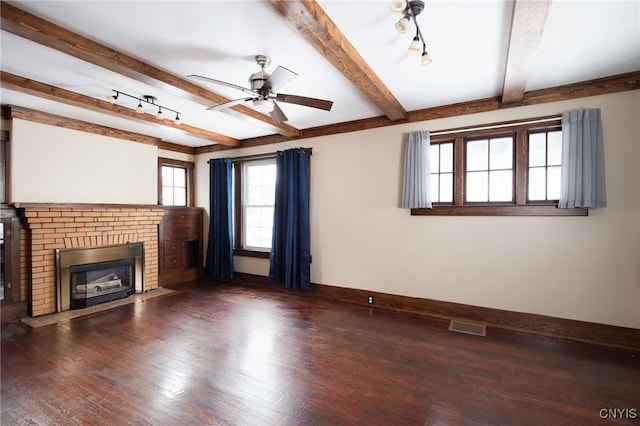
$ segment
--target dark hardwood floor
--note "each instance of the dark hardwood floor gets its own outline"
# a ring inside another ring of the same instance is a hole
[[[2,326],[1,395],[1,425],[393,425],[559,425],[638,424],[640,415],[640,354],[632,352],[487,328],[486,338],[448,331],[448,322],[346,304],[265,287],[239,287],[205,280],[173,287],[177,293],[48,326],[32,329],[20,322]]]

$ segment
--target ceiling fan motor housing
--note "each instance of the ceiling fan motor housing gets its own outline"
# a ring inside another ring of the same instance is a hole
[[[250,84],[252,90],[256,91],[264,98],[268,96],[268,90],[266,93],[261,90],[263,87],[266,80],[270,77],[269,73],[265,72],[265,67],[269,66],[270,60],[268,56],[264,55],[255,55],[255,60],[257,64],[261,67],[261,70],[251,75],[248,80]]]
[[[271,75],[263,70],[262,70],[250,75],[248,81],[252,90],[256,91],[265,97],[269,93],[262,93],[261,89],[262,89],[266,81]]]

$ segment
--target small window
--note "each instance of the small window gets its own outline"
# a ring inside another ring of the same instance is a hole
[[[466,144],[466,202],[511,202],[513,198],[513,137],[503,137],[469,141]]]
[[[166,206],[193,206],[193,192],[192,188],[193,176],[193,163],[166,159],[159,159],[159,167],[158,192],[159,204]]]
[[[168,166],[162,166],[162,199],[164,205],[177,206],[186,206],[186,169],[180,167]]]
[[[534,201],[559,200],[560,196],[560,187],[562,144],[562,135],[561,131],[551,131],[549,132],[543,132],[533,133],[529,135],[528,178],[528,201]]]
[[[436,203],[440,202],[445,203],[453,201],[453,169],[454,165],[453,158],[453,142],[446,143],[431,144],[430,157],[431,171],[430,176],[431,194],[432,202]]]

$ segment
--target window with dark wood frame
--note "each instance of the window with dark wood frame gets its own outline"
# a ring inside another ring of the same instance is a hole
[[[272,161],[275,163],[276,157],[276,153],[269,154],[250,156],[232,159],[233,163],[233,203],[234,243],[234,254],[245,256],[265,258],[269,258],[270,254],[269,250],[259,250],[250,248],[245,246],[246,234],[246,221],[244,205],[248,196],[245,190],[248,177],[246,173],[247,168],[245,166],[249,164],[262,164],[266,161]]]
[[[259,164],[264,161],[273,160],[274,163],[276,159],[276,152],[271,153],[232,158],[233,166],[233,200],[234,254],[243,256],[263,258],[270,258],[270,251],[252,249],[244,246],[245,236],[245,224],[246,218],[244,217],[243,198],[247,196],[245,189],[245,180],[248,178],[245,175],[245,165],[251,163]],[[309,157],[312,153],[312,148],[305,148]],[[310,178],[308,183],[311,185]]]
[[[165,158],[158,158],[158,204],[161,205],[190,207],[194,206],[194,170],[195,166],[193,162],[184,161]],[[163,182],[163,168],[173,168],[181,170],[184,170],[184,176],[185,194],[184,203],[177,204],[170,202],[172,200],[163,200],[163,187],[169,187],[168,182]]]
[[[549,199],[548,194],[557,194],[547,190],[549,181],[559,178],[559,166],[556,153],[557,143],[550,145],[551,141],[556,141],[561,132],[560,117],[543,117],[522,122],[500,123],[477,129],[464,128],[434,133],[431,137],[432,153],[438,156],[432,159],[432,193],[433,209],[422,208],[410,210],[413,215],[588,215],[588,209],[558,209],[558,199]],[[544,196],[530,197],[529,178],[544,179]],[[493,174],[494,179],[502,181],[494,201],[492,201],[490,180]],[[531,141],[535,137],[537,161],[533,164],[529,163]],[[442,163],[443,153],[450,151],[452,146],[452,167]],[[506,149],[496,149],[494,156],[502,156],[501,161],[495,161],[496,166],[493,165],[491,143]],[[481,164],[474,163],[472,150],[480,152]],[[510,160],[505,160],[504,151],[512,152]],[[452,177],[448,175],[452,168]],[[510,197],[505,191],[511,191]],[[486,155],[481,153],[486,150]]]

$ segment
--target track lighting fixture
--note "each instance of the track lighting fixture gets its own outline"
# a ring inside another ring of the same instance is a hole
[[[176,124],[181,124],[180,116],[180,112],[167,107],[166,106],[162,106],[156,103],[157,98],[153,96],[149,95],[143,95],[142,98],[131,95],[118,90],[112,89],[115,94],[107,96],[107,100],[113,105],[120,95],[122,95],[138,100],[138,104],[135,110],[136,113],[144,114],[143,102],[158,107],[158,111],[156,115],[156,119],[165,119],[162,109],[170,111],[176,114],[176,118],[172,121]]]
[[[425,66],[430,64],[432,60],[426,49],[426,45],[416,18],[424,9],[425,5],[424,1],[418,0],[409,1],[403,0],[393,0],[390,7],[393,12],[401,12],[404,16],[395,23],[395,29],[402,34],[407,33],[411,21],[413,21],[416,28],[416,34],[409,46],[408,50],[421,52],[422,50],[421,65]]]

